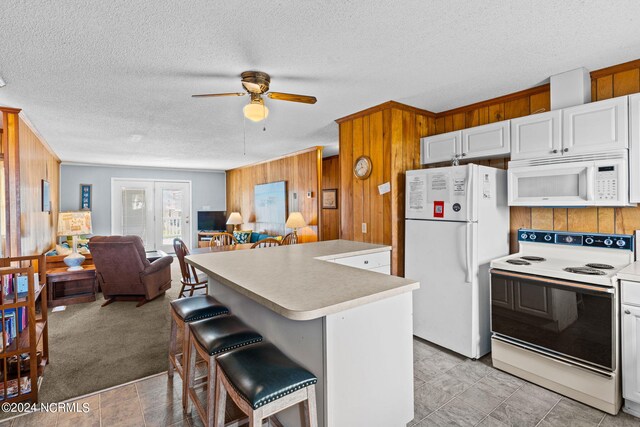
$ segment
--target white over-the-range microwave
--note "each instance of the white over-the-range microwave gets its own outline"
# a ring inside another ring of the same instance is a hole
[[[609,152],[550,158],[510,161],[508,169],[508,191],[509,205],[514,206],[632,206],[629,202],[629,174],[628,149]]]

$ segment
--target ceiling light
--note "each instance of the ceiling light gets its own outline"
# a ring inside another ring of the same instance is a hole
[[[1,76],[0,77],[0,88],[6,86],[6,84],[4,80],[3,80]]]
[[[243,108],[244,116],[249,119],[255,122],[259,122],[267,118],[269,113],[268,108],[264,104],[263,99],[254,99],[247,105]]]

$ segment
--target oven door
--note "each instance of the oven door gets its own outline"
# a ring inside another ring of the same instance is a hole
[[[616,369],[617,340],[615,319],[616,313],[616,289],[612,287],[605,287],[493,269],[491,273],[491,315],[492,331],[495,336],[509,339],[524,346],[561,359],[573,361],[598,369],[612,371]]]
[[[583,206],[594,205],[594,162],[574,162],[574,163],[510,167],[508,171],[508,205],[513,206]]]

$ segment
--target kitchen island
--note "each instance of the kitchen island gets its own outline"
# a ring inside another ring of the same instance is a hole
[[[209,275],[209,293],[229,307],[231,311],[319,378],[316,390],[319,425],[335,427],[364,425],[386,427],[405,426],[413,417],[412,296],[412,291],[420,286],[415,281],[380,273],[390,255],[390,247],[343,240],[321,242],[250,250],[197,254],[187,256],[187,262]],[[293,408],[277,416],[285,426],[300,426],[299,408]]]

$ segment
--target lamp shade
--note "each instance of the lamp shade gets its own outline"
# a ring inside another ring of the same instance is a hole
[[[58,236],[78,236],[92,233],[91,211],[71,211],[69,212],[60,212],[58,216]]]
[[[240,213],[238,212],[232,212],[229,217],[226,223],[226,224],[231,225],[239,225],[243,223],[243,221]]]
[[[268,117],[269,111],[262,101],[253,101],[247,105],[243,108],[244,116],[252,121],[257,122],[264,120]]]
[[[286,222],[285,227],[290,228],[296,229],[298,228],[305,227],[306,223],[301,213],[299,212],[291,212]]]

